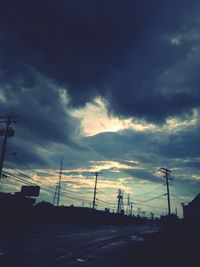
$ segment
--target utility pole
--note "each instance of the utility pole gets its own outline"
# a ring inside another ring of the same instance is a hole
[[[161,173],[162,172],[164,175],[163,177],[166,179],[167,193],[168,209],[168,215],[171,215],[171,209],[170,200],[169,185],[169,180],[173,180],[172,179],[170,176],[171,170],[170,170],[166,168],[161,168],[159,169]]]
[[[54,206],[56,202],[56,206],[59,206],[60,197],[61,183],[62,174],[63,166],[63,157],[62,155],[61,160],[60,169],[58,183],[56,186],[56,187],[53,200],[53,204]]]
[[[0,129],[0,136],[4,136],[2,147],[0,161],[0,179],[2,178],[2,174],[3,166],[5,155],[6,149],[7,139],[14,136],[15,131],[10,127],[11,123],[15,123],[16,121],[16,117],[12,116],[0,116],[0,123],[6,123],[6,128],[4,129]]]
[[[91,173],[95,175],[95,183],[94,188],[93,203],[92,208],[95,209],[96,203],[96,199],[97,187],[98,175],[103,173],[101,172],[93,172]]]

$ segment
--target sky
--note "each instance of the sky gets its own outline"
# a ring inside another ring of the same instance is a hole
[[[158,170],[162,167],[172,170],[170,186],[172,213],[177,207],[178,215],[182,216],[181,204],[190,201],[199,193],[200,179],[200,89],[199,60],[200,48],[200,2],[196,0],[170,0],[166,1],[150,0],[43,0],[37,1],[7,0],[0,3],[0,116],[17,116],[17,121],[11,125],[15,130],[15,136],[8,139],[4,168],[4,172],[9,176],[1,180],[1,192],[15,192],[23,184],[38,184],[42,187],[39,200],[52,201],[59,174],[60,160],[64,156],[60,204],[90,207],[93,199],[94,177],[93,172],[103,172],[99,175],[96,205],[98,210],[107,207],[116,212],[118,190],[122,189],[125,211],[129,193],[134,215],[153,212],[157,216],[167,214],[167,205],[165,180]],[[1,122],[1,129],[6,126]]]

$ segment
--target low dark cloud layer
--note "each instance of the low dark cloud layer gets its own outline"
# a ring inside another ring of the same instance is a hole
[[[56,99],[49,88],[36,89],[38,82],[35,78],[35,73],[38,73],[58,86],[66,88],[70,96],[71,104],[75,107],[85,104],[96,96],[100,95],[107,99],[110,112],[122,116],[135,116],[152,121],[161,122],[171,115],[179,115],[189,112],[192,108],[199,107],[200,100],[199,89],[200,82],[198,72],[194,71],[194,60],[196,70],[199,68],[199,61],[195,60],[200,47],[198,32],[200,24],[198,19],[199,1],[164,1],[130,0],[122,1],[93,1],[89,0],[83,1],[74,0],[42,1],[9,0],[1,2],[0,15],[0,61],[1,65],[0,72],[1,88],[5,89],[9,85],[14,94],[23,88],[31,88],[32,92],[42,91],[43,98],[50,103]]]

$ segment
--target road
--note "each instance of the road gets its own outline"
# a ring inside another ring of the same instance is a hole
[[[25,267],[41,267],[86,266],[90,267],[95,266],[111,266],[123,250],[127,247],[134,246],[137,242],[141,242],[146,234],[157,232],[159,227],[141,226],[83,226],[60,225],[47,225],[49,226],[26,228],[16,232],[10,232],[1,234],[0,243],[0,264],[5,267],[16,266]]]

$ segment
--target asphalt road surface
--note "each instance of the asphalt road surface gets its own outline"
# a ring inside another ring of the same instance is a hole
[[[134,245],[143,240],[146,234],[150,234],[158,231],[158,227],[148,226],[95,226],[83,226],[61,225],[49,225],[47,226],[26,228],[16,232],[11,230],[0,234],[0,266],[5,267],[44,267],[89,266],[87,267],[98,266],[114,266],[117,260],[126,248]]]

